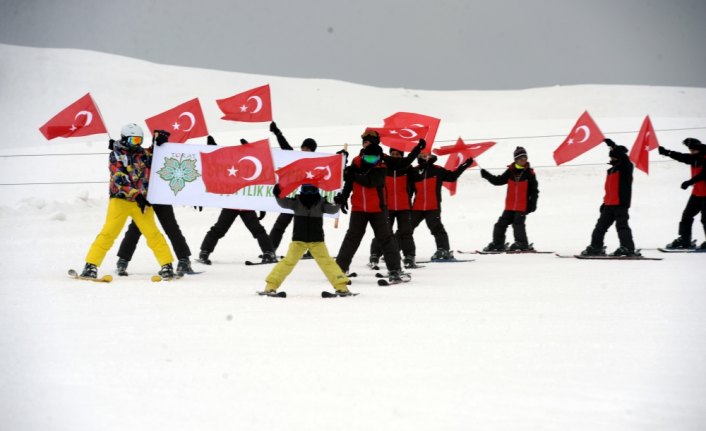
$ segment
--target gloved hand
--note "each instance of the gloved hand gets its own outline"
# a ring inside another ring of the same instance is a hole
[[[279,129],[274,121],[273,120],[270,124],[269,128],[272,133],[276,135],[280,135],[281,133],[280,129]]]
[[[146,199],[142,194],[138,194],[135,200],[141,210],[142,213],[144,214],[146,207],[150,205],[148,201]]]
[[[459,167],[466,169],[471,166],[473,162],[473,158],[471,157],[470,157],[464,161]]]
[[[260,211],[259,213],[258,220],[263,220],[265,218],[266,214],[266,212],[264,211]]]
[[[353,180],[354,173],[353,172],[350,166],[345,168],[343,174],[343,178],[344,182],[348,182]]]
[[[108,147],[111,152],[114,148],[114,146],[115,140],[113,139],[109,139],[109,143]]]
[[[348,150],[340,150],[335,153],[337,154],[341,154],[345,155],[346,159],[348,158],[349,154],[347,151]]]
[[[487,170],[483,169],[480,170],[481,175],[483,178],[487,178],[490,174]]]
[[[684,190],[688,189],[689,186],[691,186],[691,182],[690,181],[686,181],[681,184],[681,188]]]
[[[273,195],[278,198],[279,198],[281,193],[281,189],[278,183],[276,184],[275,184],[272,190]]]
[[[217,145],[217,144],[214,138],[210,135],[208,135],[207,138],[207,145]]]
[[[604,139],[604,141],[607,145],[608,147],[612,148],[616,146],[616,143],[612,140],[608,138]]]
[[[420,139],[416,147],[419,148],[420,152],[422,150],[426,147],[426,143],[425,139]]]
[[[169,132],[162,130],[154,130],[154,134],[153,137],[154,143],[158,146],[160,146],[168,141],[170,134]]]
[[[658,149],[658,153],[661,155],[665,156],[669,154],[669,150],[661,146],[659,146]]]
[[[248,141],[242,138],[241,137],[240,142],[243,145],[250,143]]]
[[[340,206],[341,212],[345,214],[347,214],[348,205],[347,203],[347,199],[343,197],[342,193],[337,193],[334,197],[334,203],[335,203]]]

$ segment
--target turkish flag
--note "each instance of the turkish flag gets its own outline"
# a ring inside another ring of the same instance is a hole
[[[474,160],[470,168],[477,166],[476,158],[496,144],[493,142],[485,142],[474,144],[465,144],[461,137],[459,137],[455,145],[442,147],[433,151],[437,155],[441,155],[450,154],[444,166],[445,169],[452,171],[456,170],[461,163],[472,157]],[[457,182],[444,182],[443,186],[447,188],[452,196],[455,194],[456,190]]]
[[[197,97],[169,110],[145,120],[149,130],[152,134],[156,130],[162,130],[170,132],[169,143],[183,143],[188,139],[206,136],[208,135],[208,131],[200,103]]]
[[[270,90],[269,84],[224,99],[216,100],[219,107],[225,115],[221,118],[225,120],[247,122],[265,122],[272,121]]]
[[[395,149],[405,152],[411,151],[418,143],[420,139],[424,139],[428,132],[429,128],[426,126],[419,127],[414,126],[410,127],[404,127],[400,128],[396,127],[392,128],[366,128],[365,132],[371,131],[375,131],[380,135],[381,143]]]
[[[232,194],[249,185],[275,184],[275,172],[273,159],[268,140],[262,140],[250,144],[221,148],[211,152],[201,152],[202,177],[207,192],[217,194]]]
[[[560,165],[573,159],[602,143],[605,139],[602,133],[587,111],[585,111],[578,120],[565,140],[553,153],[556,164]]]
[[[427,153],[431,152],[435,137],[441,120],[433,117],[415,113],[403,112],[398,112],[384,119],[384,128],[403,128],[428,127],[428,131],[424,137],[427,143],[426,147],[423,151]]]
[[[89,92],[57,114],[38,129],[44,136],[48,140],[60,137],[64,138],[86,136],[95,134],[108,133],[106,129],[99,111]]]
[[[659,147],[659,144],[649,116],[646,116],[643,122],[635,143],[634,143],[629,155],[630,160],[635,164],[637,168],[649,175],[649,151],[653,150]]]
[[[321,157],[312,157],[302,158],[282,167],[276,171],[281,191],[280,196],[285,196],[289,194],[302,184],[311,184],[323,190],[330,191],[340,189],[342,185],[343,155],[336,154],[331,156]]]

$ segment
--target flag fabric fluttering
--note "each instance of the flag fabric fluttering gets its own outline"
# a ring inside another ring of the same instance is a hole
[[[303,184],[310,184],[320,189],[327,191],[339,190],[342,186],[343,155],[335,154],[330,156],[302,158],[282,167],[276,171],[281,192],[280,196],[286,196]]]
[[[403,128],[426,127],[428,128],[427,132],[424,138],[427,144],[423,152],[431,152],[439,125],[441,120],[437,118],[421,114],[406,112],[398,112],[384,119],[384,128]]]
[[[270,92],[270,88],[268,84],[232,96],[224,99],[215,100],[221,110],[225,114],[222,119],[231,121],[250,122],[262,122],[273,121]]]
[[[437,155],[449,155],[449,156],[443,168],[453,171],[462,163],[469,158],[473,158],[474,160],[469,169],[478,165],[475,159],[497,143],[493,142],[484,142],[473,144],[466,144],[460,136],[455,145],[441,147],[434,150],[433,153]],[[452,197],[456,192],[457,182],[444,182],[443,186],[448,189]]]
[[[108,133],[99,110],[89,93],[71,104],[53,117],[42,126],[39,129],[46,139],[49,140],[59,137],[65,138],[86,136],[95,134]]]
[[[654,129],[649,116],[646,116],[643,122],[635,142],[630,152],[629,157],[636,167],[649,175],[649,151],[653,150],[659,147],[659,144]]]
[[[273,159],[268,140],[263,140],[243,145],[221,148],[211,152],[201,152],[202,178],[207,192],[217,194],[232,194],[247,186],[254,185],[271,185],[275,183],[275,171]]]
[[[602,133],[587,111],[585,111],[580,117],[565,140],[553,153],[554,159],[558,166],[572,160],[602,143],[605,139]]]
[[[163,130],[170,133],[169,142],[174,143],[183,143],[192,138],[207,136],[208,132],[203,112],[198,98],[194,98],[162,113],[149,118],[145,120],[151,134],[156,130]]]

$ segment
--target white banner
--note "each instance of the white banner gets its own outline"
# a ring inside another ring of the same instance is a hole
[[[292,212],[280,207],[272,194],[273,185],[248,186],[231,195],[212,194],[206,191],[202,178],[202,169],[200,153],[210,153],[224,146],[176,144],[167,143],[160,146],[155,146],[154,151],[147,198],[150,203],[161,204],[214,207],[237,209],[245,209],[272,212]],[[271,149],[276,169],[303,158],[311,158],[331,156],[331,153],[322,153],[275,149]],[[330,201],[339,190],[327,192],[322,190],[322,195]],[[331,217],[338,217],[337,213]]]

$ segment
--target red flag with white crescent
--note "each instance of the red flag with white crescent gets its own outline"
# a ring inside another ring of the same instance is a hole
[[[649,151],[653,150],[659,147],[659,144],[649,116],[646,116],[643,122],[635,142],[630,152],[629,157],[636,167],[649,175]]]
[[[585,111],[580,117],[565,140],[553,153],[554,159],[557,165],[570,161],[602,143],[605,139],[602,133],[587,111]]]
[[[42,126],[39,129],[46,139],[49,140],[59,137],[67,138],[85,136],[107,132],[97,106],[91,97],[88,93],[64,109],[53,117]]]
[[[433,150],[434,154],[439,155],[450,154],[444,166],[445,169],[453,171],[462,163],[469,158],[475,159],[469,169],[477,165],[476,158],[496,144],[495,142],[485,142],[473,144],[467,144],[459,137],[455,145],[451,146],[446,146]],[[457,182],[444,182],[443,186],[447,188],[452,196],[456,193]]]
[[[415,113],[403,112],[398,112],[384,119],[384,128],[400,128],[423,127],[428,127],[428,130],[424,138],[427,144],[423,152],[430,153],[433,145],[439,125],[441,120],[437,118],[425,115]]]
[[[331,156],[319,157],[312,157],[302,158],[282,167],[276,171],[281,191],[280,196],[285,196],[289,194],[302,184],[310,184],[323,190],[330,191],[340,189],[342,185],[343,155],[336,154]]]
[[[227,98],[216,100],[219,107],[225,115],[221,118],[225,120],[245,122],[265,122],[272,121],[272,112],[270,92],[269,84],[252,89],[242,93],[237,94]]]
[[[169,143],[183,143],[188,139],[207,136],[208,132],[204,115],[198,97],[188,101],[162,113],[149,118],[145,120],[151,134],[156,130],[164,130],[170,133]]]
[[[275,168],[268,140],[263,140],[244,145],[220,148],[211,152],[200,152],[202,171],[202,178],[207,192],[217,194],[232,194],[245,187],[252,185],[275,184]]]
[[[381,143],[392,148],[405,152],[410,152],[418,143],[420,139],[425,139],[430,127],[424,126],[421,127],[415,126],[410,127],[374,128],[368,127],[364,132],[372,131],[376,131],[380,137]]]

